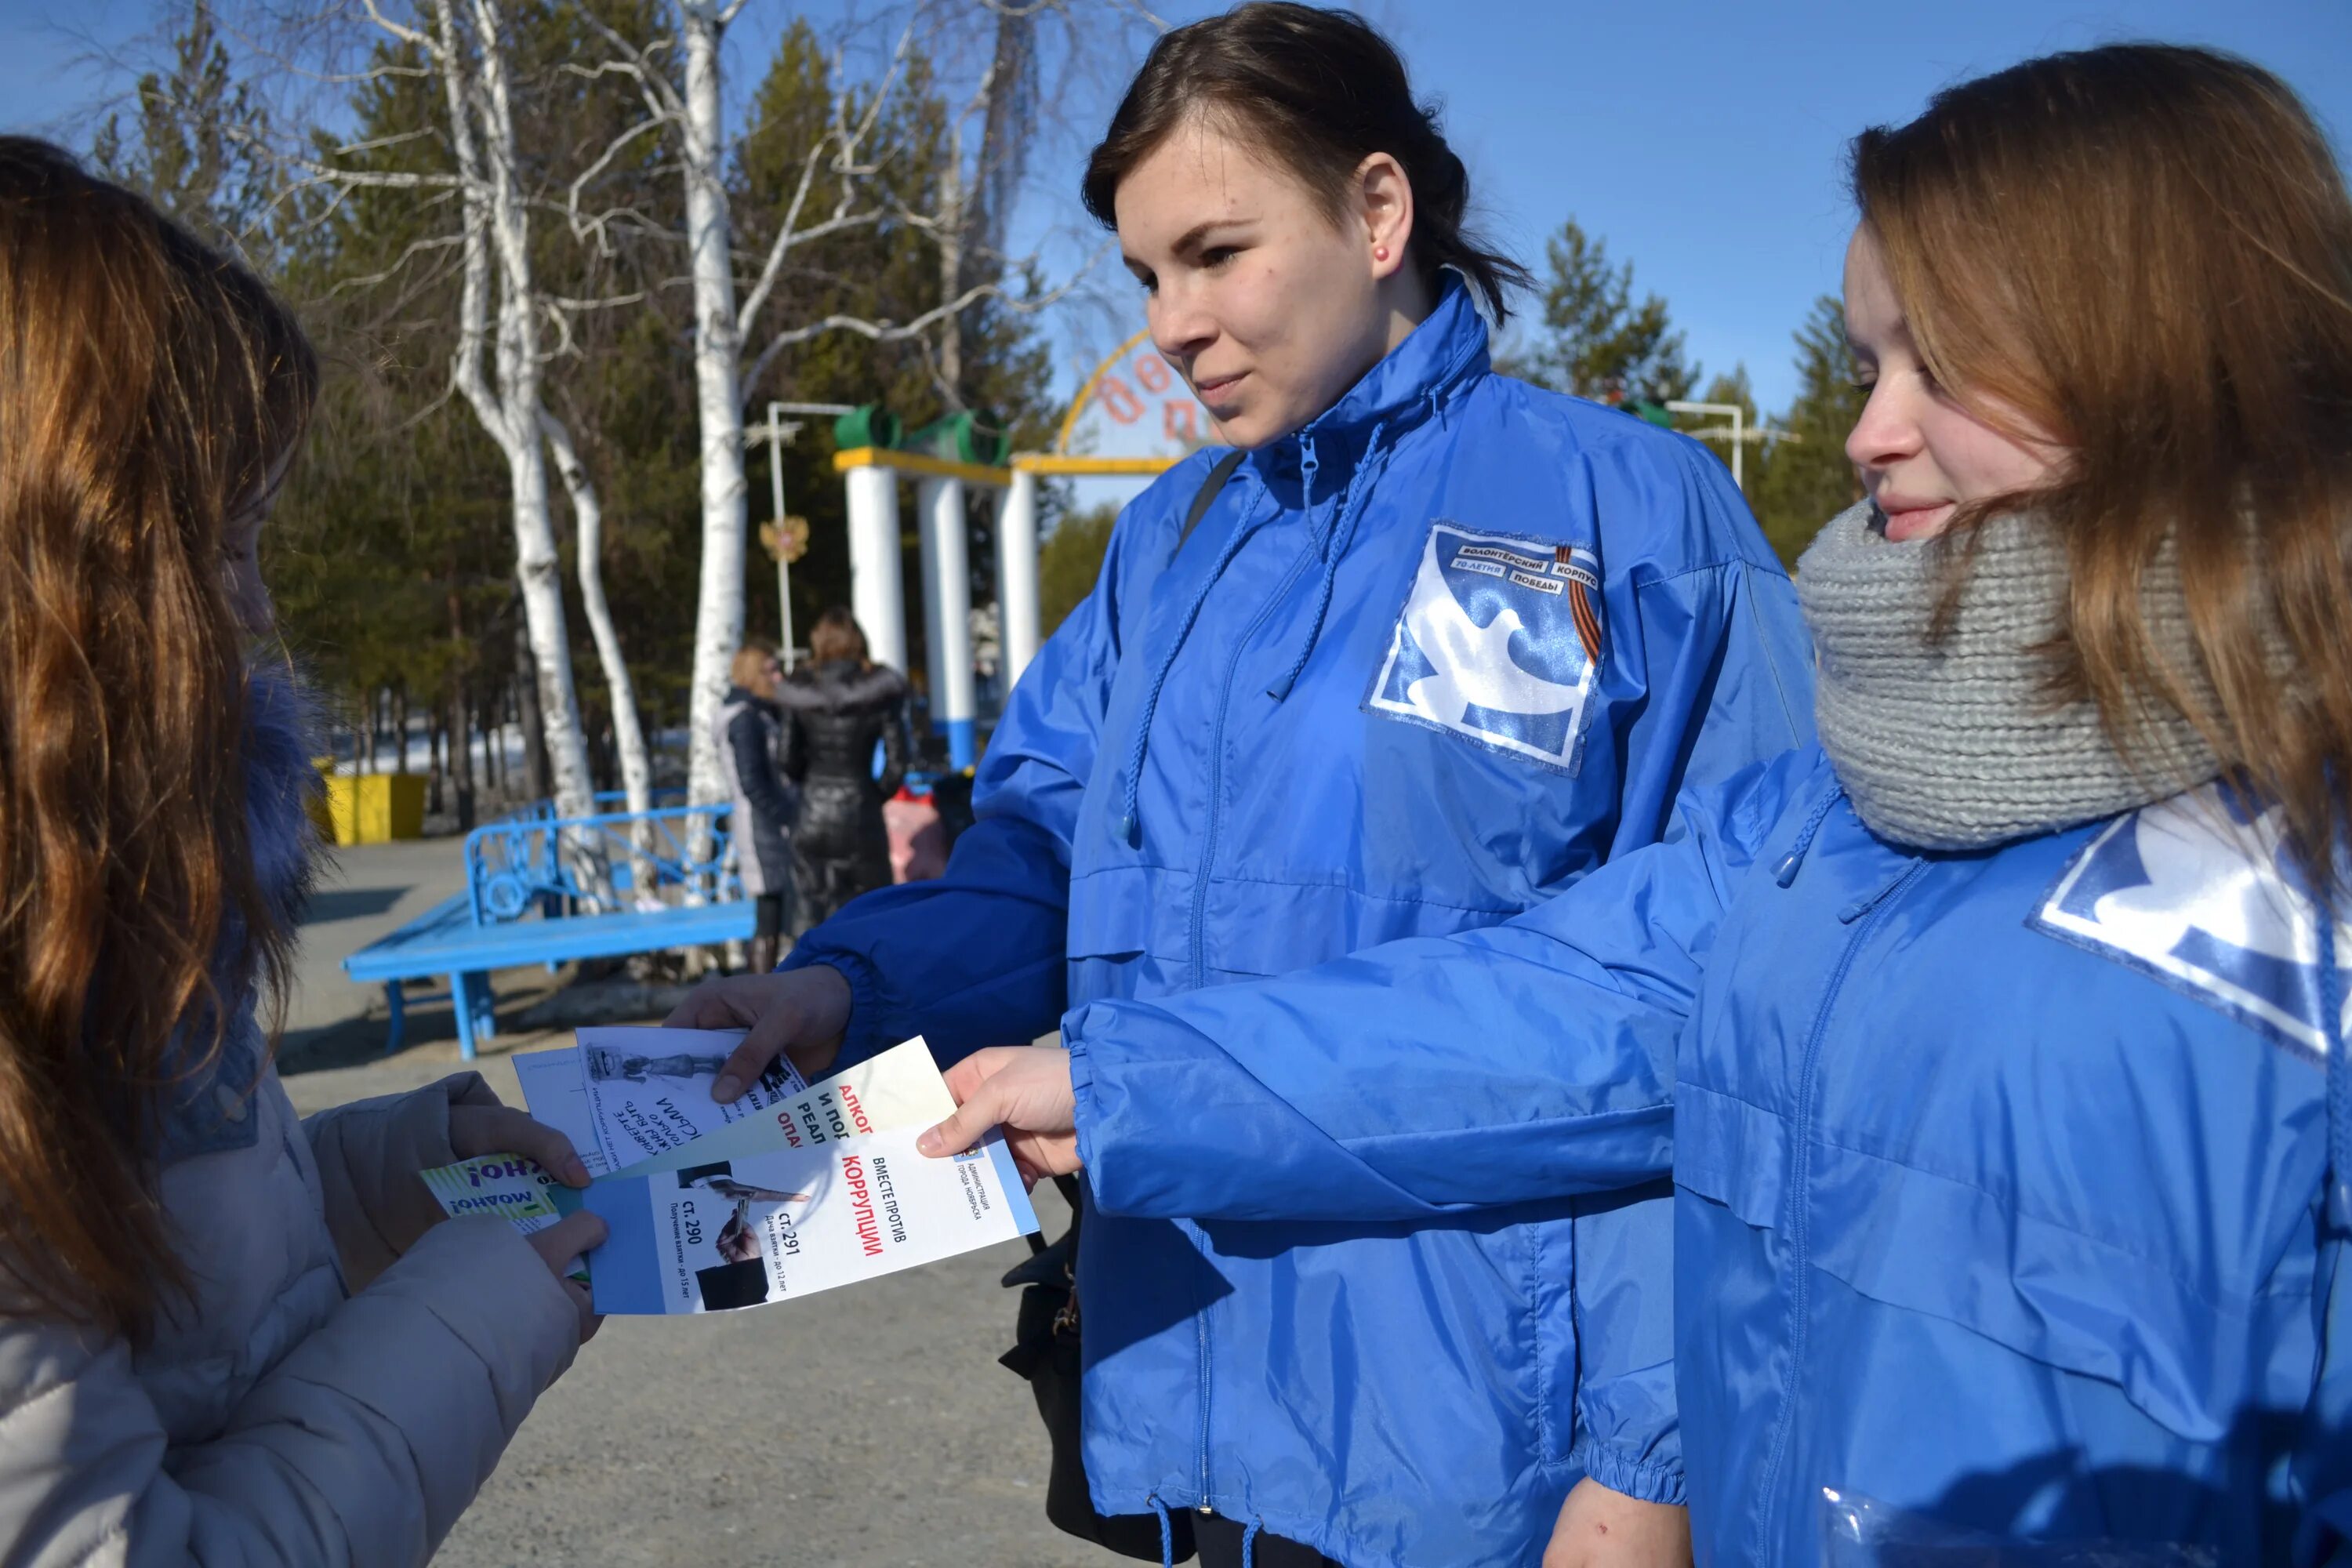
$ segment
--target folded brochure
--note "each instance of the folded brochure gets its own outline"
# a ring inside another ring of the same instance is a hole
[[[588,1257],[594,1306],[600,1312],[680,1314],[729,1310],[786,1300],[929,1262],[1025,1234],[1037,1226],[1025,1191],[1000,1134],[952,1159],[926,1158],[914,1148],[921,1129],[901,1128],[765,1153],[715,1160],[646,1175],[609,1177],[593,1183],[582,1197],[610,1226],[607,1242]]]
[[[781,1057],[734,1101],[721,1106],[709,1093],[721,1066],[743,1037],[744,1031],[614,1026],[581,1029],[575,1046],[517,1056],[513,1061],[527,1105],[537,1119],[567,1133],[593,1175],[601,1175],[652,1155],[666,1152],[733,1123],[752,1120],[808,1086],[788,1059]]]
[[[582,1205],[604,1216],[611,1235],[588,1259],[596,1310],[610,1313],[689,1313],[764,1304],[908,1268],[1035,1230],[1036,1223],[1023,1184],[998,1134],[956,1160],[928,1159],[913,1149],[919,1132],[952,1112],[953,1102],[923,1041],[914,1039],[707,1133],[597,1178],[583,1194],[553,1183],[530,1162],[516,1156],[488,1156],[425,1173],[428,1183],[449,1213],[501,1213],[527,1231]],[[531,1112],[581,1140],[584,1117],[604,1126],[624,1117],[628,1089],[608,1092],[606,1116],[571,1089],[584,1079],[541,1069],[523,1077]],[[695,1040],[660,1042],[689,1054],[709,1050]],[[582,1031],[602,1035],[646,1035],[653,1031]]]

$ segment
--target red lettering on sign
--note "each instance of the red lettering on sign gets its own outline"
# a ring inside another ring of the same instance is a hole
[[[1155,353],[1147,353],[1134,361],[1134,370],[1138,380],[1148,393],[1156,395],[1165,392],[1171,384],[1172,377],[1170,368],[1164,359]]]
[[[1097,396],[1108,415],[1115,421],[1122,425],[1132,424],[1142,414],[1142,405],[1132,388],[1117,377],[1106,377],[1100,384]]]
[[[1196,405],[1190,402],[1171,402],[1163,404],[1163,431],[1168,439],[1188,443],[1197,442]]]

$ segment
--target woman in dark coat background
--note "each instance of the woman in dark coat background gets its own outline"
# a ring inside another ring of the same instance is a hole
[[[735,803],[732,820],[744,894],[755,903],[756,923],[749,957],[751,971],[764,973],[777,963],[795,884],[790,844],[798,804],[782,774],[779,753],[783,718],[774,700],[784,676],[772,645],[755,640],[739,649],[730,667],[731,684],[717,721],[719,752]]]
[[[782,758],[785,773],[803,787],[801,813],[792,844],[799,896],[793,929],[798,934],[828,918],[851,899],[892,881],[882,803],[896,794],[907,768],[906,680],[898,672],[870,660],[866,637],[846,607],[834,606],[821,616],[811,633],[811,660],[780,683],[776,697],[783,717]],[[877,741],[885,758],[878,779],[873,763]]]

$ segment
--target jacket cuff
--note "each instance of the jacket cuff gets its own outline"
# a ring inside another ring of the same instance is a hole
[[[1606,1444],[1572,1445],[1570,1462],[1600,1485],[1640,1501],[1672,1506],[1687,1506],[1685,1475],[1680,1465],[1636,1458]]]
[[[851,1001],[841,1048],[826,1069],[829,1074],[866,1060],[886,1046],[898,1044],[897,1039],[880,1040],[876,1024],[887,1016],[877,973],[860,954],[808,942],[805,939],[795,944],[776,969],[780,973],[814,966],[834,967],[850,988]]]
[[[1094,1061],[1084,1039],[1073,1031],[1071,1019],[1066,1017],[1060,1032],[1063,1047],[1066,1053],[1073,1092],[1075,1130],[1080,1163],[1089,1184],[1095,1184],[1097,1164],[1097,1112],[1094,1092]]]
[[[320,1174],[325,1215],[352,1292],[363,1289],[446,1216],[418,1173],[457,1160],[449,1137],[449,1111],[457,1105],[495,1106],[500,1102],[478,1073],[467,1070],[410,1093],[362,1100],[314,1115],[304,1123]]]

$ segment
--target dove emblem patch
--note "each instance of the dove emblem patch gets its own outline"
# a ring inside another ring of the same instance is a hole
[[[1468,531],[1440,521],[1429,532],[1383,663],[1365,704],[1368,710],[1416,721],[1573,773],[1605,634],[1599,612],[1599,561],[1585,550]]]
[[[2256,812],[2238,792],[2211,784],[2111,822],[2075,855],[2029,925],[2140,970],[2307,1056],[2319,1057],[2327,1049],[2320,1021],[2318,960],[2322,915],[2284,854],[2276,811]],[[2339,924],[2335,934],[2341,968],[2352,972],[2352,929]]]

